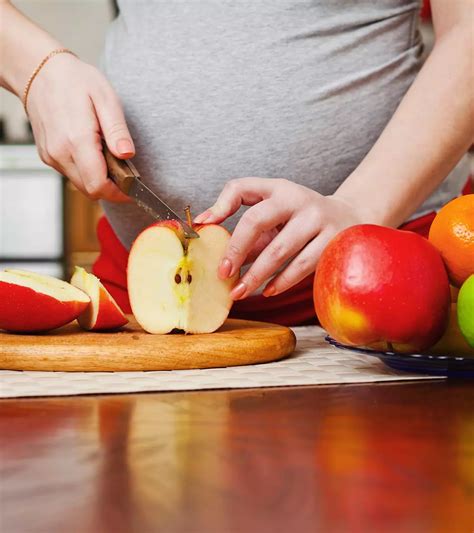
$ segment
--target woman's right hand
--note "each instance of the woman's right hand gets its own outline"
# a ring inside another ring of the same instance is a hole
[[[129,200],[107,176],[106,164],[102,151],[101,137],[104,138],[110,150],[118,157],[123,159],[131,157],[135,154],[134,145],[127,127],[119,99],[106,78],[94,67],[81,61],[71,54],[58,54],[50,59],[40,71],[32,83],[27,104],[28,112],[39,154],[45,163],[70,179],[73,184],[91,199],[103,199],[115,202],[123,202]]]

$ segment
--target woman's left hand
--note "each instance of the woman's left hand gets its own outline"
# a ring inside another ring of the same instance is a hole
[[[290,263],[268,283],[263,292],[264,296],[273,296],[287,290],[313,272],[325,246],[336,233],[350,226],[364,222],[362,215],[355,206],[336,195],[324,196],[305,187],[283,179],[252,178],[248,177],[228,182],[214,205],[196,218],[194,223],[220,223],[233,214],[243,205],[252,206],[242,216],[235,229],[227,247],[226,253],[220,264],[218,274],[223,279],[233,276],[242,265],[255,258],[253,264],[236,285],[231,294],[234,300],[242,299],[250,295],[274,274],[287,261],[292,259]]]

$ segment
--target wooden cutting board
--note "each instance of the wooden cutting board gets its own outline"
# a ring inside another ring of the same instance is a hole
[[[39,335],[0,333],[0,369],[7,370],[64,371],[132,371],[189,369],[247,365],[278,360],[292,353],[296,343],[295,334],[288,328],[268,323],[229,319],[216,333],[189,335],[180,334],[152,335],[144,332],[131,317],[130,323],[119,332],[94,333],[81,330],[76,322],[54,331]]]

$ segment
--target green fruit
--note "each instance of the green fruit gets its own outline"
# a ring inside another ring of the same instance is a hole
[[[470,346],[474,348],[474,273],[464,282],[459,292],[457,306],[458,321],[460,329]]]

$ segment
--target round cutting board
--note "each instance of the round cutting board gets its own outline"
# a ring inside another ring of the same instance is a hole
[[[63,371],[134,371],[191,369],[246,365],[278,360],[293,352],[296,342],[294,334],[289,328],[268,323],[229,319],[218,331],[211,334],[201,334],[187,335],[183,334],[153,335],[145,333],[132,317],[129,324],[118,332],[88,332],[80,329],[76,322],[48,333],[31,335],[0,332],[0,369],[10,370]]]

